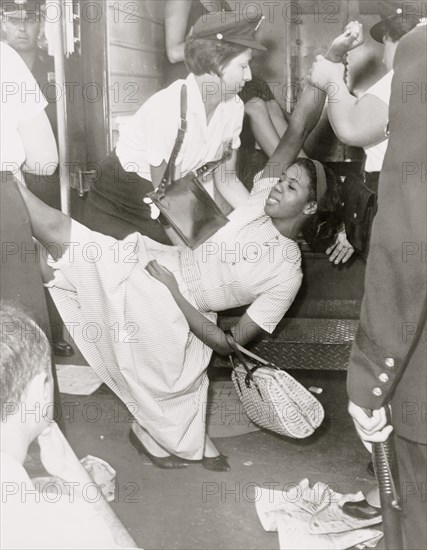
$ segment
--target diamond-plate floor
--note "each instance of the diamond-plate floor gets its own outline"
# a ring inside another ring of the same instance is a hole
[[[273,363],[277,366],[284,369],[327,370],[346,370],[350,353],[351,344],[318,344],[296,343],[277,342],[263,341],[252,347],[251,351]],[[228,360],[215,355],[211,362],[210,367],[219,367],[221,368],[230,367]]]
[[[350,343],[354,340],[358,325],[358,321],[351,319],[294,319],[290,318],[283,321],[272,335],[266,335],[262,341],[275,342],[321,344],[345,344]],[[226,329],[237,323],[238,318],[222,318],[219,323],[222,329]]]
[[[358,321],[354,319],[321,319],[299,318],[285,318],[281,323],[273,335],[267,335],[260,342],[251,346],[250,350],[283,369],[332,370],[346,370],[351,347],[357,331]],[[228,328],[237,322],[238,318],[234,317],[223,317],[220,321],[221,328]],[[228,361],[215,355],[211,363],[211,367],[222,367],[229,366]]]

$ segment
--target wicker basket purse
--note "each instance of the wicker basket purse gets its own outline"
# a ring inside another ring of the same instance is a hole
[[[236,344],[233,339],[233,346],[238,360],[237,362],[230,356],[231,365],[233,369],[232,378],[235,388],[247,415],[253,422],[261,427],[289,437],[300,439],[310,436],[321,424],[324,418],[324,410],[320,402],[302,385],[286,372],[249,352]],[[257,359],[258,364],[247,362],[243,356],[242,352]],[[233,338],[229,337],[230,344]]]

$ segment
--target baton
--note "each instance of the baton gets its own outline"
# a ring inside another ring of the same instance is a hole
[[[392,433],[384,443],[373,443],[372,454],[374,468],[379,488],[382,516],[385,545],[386,550],[401,550],[403,546],[401,520],[402,522],[401,513],[400,496],[398,491],[399,483],[393,441]]]

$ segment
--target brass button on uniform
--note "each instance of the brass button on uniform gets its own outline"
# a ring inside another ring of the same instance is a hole
[[[375,387],[372,391],[373,394],[378,397],[382,395],[383,392],[382,392],[381,388],[377,387]]]
[[[390,368],[394,367],[395,366],[395,362],[393,358],[387,358],[385,361],[385,365]]]
[[[389,376],[385,373],[381,373],[379,376],[379,380],[383,383],[387,383],[389,380]]]

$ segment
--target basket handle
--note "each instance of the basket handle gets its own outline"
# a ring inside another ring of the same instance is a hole
[[[242,351],[246,352],[247,350],[235,342],[233,335],[229,332],[225,332],[226,337],[228,342],[233,349],[234,353],[241,363],[247,373],[245,379],[245,383],[246,387],[250,387],[251,383],[253,383],[256,389],[262,400],[263,400],[262,393],[256,380],[253,375],[253,372],[260,367],[256,366],[252,369],[249,367],[243,355]],[[236,367],[233,358],[230,354],[229,360],[234,371]],[[262,361],[264,364],[265,362],[263,359]]]

